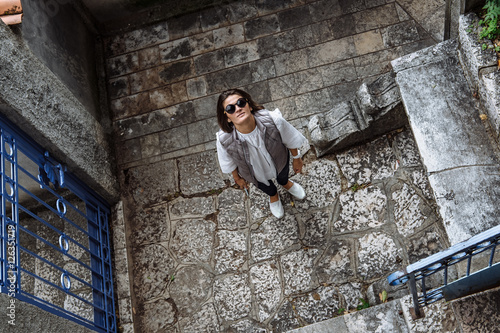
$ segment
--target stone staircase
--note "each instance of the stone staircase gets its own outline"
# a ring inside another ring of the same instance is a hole
[[[477,17],[473,14],[461,17],[459,39],[446,41],[434,46],[394,60],[392,66],[403,104],[424,165],[451,245],[459,243],[498,224],[500,216],[500,158],[497,139],[499,134],[499,75],[495,53],[491,49],[481,50],[481,42],[477,41]],[[447,303],[443,300],[424,308],[425,318],[413,320],[409,309],[414,306],[410,295],[383,304],[294,330],[289,332],[495,332],[500,321],[500,290],[494,289]]]
[[[429,49],[396,60],[392,62],[401,95],[416,142],[439,208],[451,245],[456,244],[492,227],[498,223],[499,210],[496,204],[500,198],[500,178],[497,148],[487,130],[486,123],[482,121],[475,105],[474,98],[458,59],[458,42],[448,41]]]

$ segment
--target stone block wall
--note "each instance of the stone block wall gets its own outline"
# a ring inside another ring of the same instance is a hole
[[[119,191],[115,171],[114,157],[110,148],[110,143],[108,139],[110,126],[104,126],[97,121],[60,78],[53,73],[38,57],[32,50],[22,35],[16,35],[6,24],[0,23],[0,79],[2,83],[0,91],[0,113],[11,121],[48,151],[53,158],[66,165],[71,172],[102,196],[111,202],[116,201],[119,196]]]
[[[95,56],[102,53],[96,39],[97,31],[89,16],[78,1],[57,0],[49,1],[23,0],[22,5],[24,14],[22,23],[18,28],[22,37],[36,57],[56,75],[84,107],[88,114],[103,126],[108,134],[110,125],[108,110],[105,106],[106,97],[103,93],[103,83],[100,77],[104,68],[101,57]]]
[[[278,107],[287,119],[300,127],[309,116],[329,110],[341,101],[348,100],[363,80],[388,71],[390,60],[434,43],[432,38],[397,1],[309,1],[301,0],[279,1],[257,1],[253,0],[233,3],[161,22],[144,28],[108,38],[106,48],[110,104],[117,134],[118,158],[121,169],[198,152],[214,147],[215,133],[218,129],[215,116],[215,105],[219,93],[228,88],[240,87],[250,92],[256,100],[270,109]],[[417,6],[408,9],[423,18],[429,19]]]

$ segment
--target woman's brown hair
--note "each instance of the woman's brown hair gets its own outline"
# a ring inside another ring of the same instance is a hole
[[[252,113],[256,111],[264,109],[263,105],[256,104],[248,93],[240,89],[232,89],[224,91],[220,94],[217,105],[217,119],[219,127],[225,132],[229,133],[233,131],[234,125],[228,121],[224,108],[223,103],[229,96],[234,95],[238,95],[246,99],[252,111]]]

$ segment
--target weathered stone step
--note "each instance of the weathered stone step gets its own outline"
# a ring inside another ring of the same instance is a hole
[[[349,314],[289,331],[289,333],[322,333],[383,332],[493,332],[500,322],[500,289],[494,289],[488,291],[448,302],[443,299],[424,308],[425,317],[417,320],[412,319],[409,309],[413,306],[411,296],[405,297]]]
[[[429,178],[451,245],[456,244],[498,224],[500,213],[500,173],[496,147],[492,142],[476,108],[473,96],[458,60],[458,42],[453,39],[395,60],[392,64],[405,108],[423,163],[428,173]]]
[[[407,331],[400,300],[396,300],[379,305],[358,311],[307,326],[293,330],[287,332],[289,333],[330,333],[334,332],[338,333],[349,332],[403,332]]]

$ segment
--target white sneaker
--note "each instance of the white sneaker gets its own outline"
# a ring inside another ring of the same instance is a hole
[[[280,199],[278,201],[270,203],[270,210],[273,215],[278,219],[283,217],[284,215],[284,209]]]
[[[300,200],[304,199],[306,196],[306,194],[302,186],[297,183],[291,181],[293,184],[291,188],[287,190],[287,191],[297,199]]]

